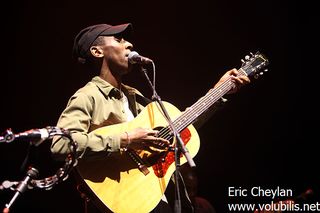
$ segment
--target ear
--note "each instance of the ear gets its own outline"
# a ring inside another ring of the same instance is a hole
[[[91,46],[90,49],[91,54],[95,57],[100,58],[104,57],[103,51],[101,47],[97,46]]]

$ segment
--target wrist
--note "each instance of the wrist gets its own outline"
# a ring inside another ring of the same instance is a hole
[[[124,132],[121,137],[121,141],[120,148],[121,149],[125,151],[127,149],[131,142],[130,134],[128,132]]]

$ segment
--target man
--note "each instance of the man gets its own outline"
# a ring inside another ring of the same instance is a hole
[[[171,142],[163,137],[158,137],[161,131],[151,128],[138,126],[127,130],[118,125],[112,130],[96,131],[106,126],[111,128],[115,125],[133,121],[138,114],[143,110],[147,102],[141,101],[145,99],[138,90],[123,84],[122,77],[131,71],[133,66],[127,59],[134,46],[126,39],[132,30],[132,25],[128,23],[114,26],[107,24],[92,25],[80,31],[74,41],[73,53],[75,58],[86,66],[92,72],[97,72],[97,76],[74,94],[70,99],[57,124],[58,127],[70,130],[73,138],[78,144],[77,150],[79,161],[78,171],[80,171],[80,175],[94,192],[101,192],[99,184],[106,180],[109,189],[113,187],[118,188],[119,184],[121,189],[111,196],[115,189],[101,195],[104,204],[116,212],[123,199],[125,207],[138,201],[133,200],[125,201],[131,195],[123,191],[121,183],[125,181],[123,175],[149,179],[154,173],[144,165],[144,161],[140,161],[142,157],[134,155],[147,149],[151,156],[158,152],[168,151]],[[238,71],[234,69],[225,73],[215,86],[216,87],[231,78],[234,86],[230,93],[236,92],[241,86],[250,82],[249,78],[245,76],[237,77]],[[51,151],[58,159],[70,153],[68,141],[60,138],[53,140]],[[147,205],[155,202],[159,203],[153,211],[159,211],[168,212],[167,200],[165,194],[158,199],[152,199],[152,192],[148,201],[142,203]],[[137,165],[143,175],[134,173],[134,175],[130,176],[134,168],[128,161],[121,160],[128,157],[127,153]],[[137,182],[133,177],[133,182],[125,183],[125,187],[132,195],[138,187],[130,189],[127,188]],[[109,200],[117,196],[121,197],[118,201],[108,204]],[[92,173],[99,173],[102,169],[104,173],[91,177]],[[155,184],[151,183],[148,188],[153,188]],[[165,183],[162,191],[167,187]],[[133,197],[140,197],[139,194]],[[99,162],[102,166],[98,167]]]

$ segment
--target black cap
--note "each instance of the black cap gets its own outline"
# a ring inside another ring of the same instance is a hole
[[[132,28],[132,24],[131,23],[128,23],[119,25],[100,24],[89,26],[81,30],[76,36],[74,40],[73,51],[73,57],[79,60],[83,60],[88,59],[89,55],[89,50],[94,41],[100,36],[110,36],[119,34],[123,33],[127,33],[131,32]]]

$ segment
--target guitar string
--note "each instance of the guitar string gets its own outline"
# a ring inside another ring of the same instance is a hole
[[[191,124],[186,125],[185,123],[192,123],[191,115],[194,116],[194,115],[198,116],[198,114],[202,114],[202,113],[209,108],[205,106],[209,104],[210,106],[215,103],[218,99],[224,95],[226,93],[224,93],[220,96],[216,95],[223,92],[225,92],[226,89],[230,90],[234,84],[235,83],[229,83],[232,82],[230,76],[225,82],[209,92],[210,93],[206,95],[201,99],[200,99],[193,105],[194,107],[188,111],[187,111],[173,122],[173,125],[176,125],[176,123],[182,123],[184,122],[180,121],[186,119],[183,117],[189,117],[189,119],[185,120],[184,124],[185,127],[181,128],[181,125],[176,127],[178,132],[179,132],[189,125]],[[171,140],[173,135],[172,136],[171,131],[169,127],[167,126],[159,131],[159,136],[164,139]],[[245,75],[246,75],[245,71],[241,68],[239,69],[240,73],[238,76]],[[199,111],[195,113],[195,109],[198,109]]]
[[[225,82],[209,92],[209,96],[208,94],[203,97],[203,99],[199,99],[198,103],[194,104],[196,105],[195,109],[199,109],[195,112],[195,110],[190,110],[189,114],[186,111],[186,116],[188,117],[189,115],[189,119],[185,120],[188,122],[183,122],[179,120],[183,120],[185,115],[180,116],[176,121],[178,121],[182,123],[186,123],[189,124],[184,127],[180,128],[179,131],[183,130],[183,129],[192,123],[191,121],[194,120],[190,115],[198,117],[199,113],[201,115],[204,111],[208,109],[207,105],[211,106],[220,98],[230,90],[234,85],[231,78],[230,76]],[[239,73],[238,76],[245,75],[246,75],[245,71],[243,69],[239,69]]]
[[[178,119],[177,120],[178,123],[184,123],[184,126],[188,126],[194,120],[206,110],[208,109],[208,104],[209,106],[209,107],[213,104],[221,97],[225,94],[225,90],[231,84],[227,85],[227,83],[231,81],[228,79],[226,82],[226,87],[222,87],[216,91],[209,92],[209,95],[205,95],[203,98],[199,99],[198,103],[196,103],[195,108],[196,109],[190,109],[190,112],[186,112],[186,114],[182,116]],[[184,129],[184,127],[183,126],[180,130]],[[187,117],[187,119],[185,118],[183,117]],[[218,93],[218,97],[217,95]]]
[[[219,98],[215,97],[213,98],[211,97],[217,94],[222,92],[220,91],[223,90],[227,88],[231,84],[227,85],[228,82],[230,82],[231,78],[224,83],[226,84],[221,85],[221,89],[220,87],[218,87],[213,91],[210,93],[206,95],[201,99],[198,100],[198,103],[194,104],[192,108],[187,111],[181,116],[176,120],[173,123],[173,125],[179,124],[180,126],[177,126],[177,130],[180,131],[184,128],[181,128],[181,122],[182,124],[183,122],[184,126],[189,126],[185,123],[188,123],[192,121],[193,120],[192,117],[194,116],[198,116],[198,115],[200,111],[200,114],[207,109],[206,104],[202,104],[206,102],[206,101],[215,102]],[[163,131],[161,132],[160,130],[159,136],[165,137],[165,139],[169,139],[166,137],[170,137],[168,138],[172,139],[172,135],[169,127],[166,127],[164,133]],[[213,103],[209,103],[210,105]],[[186,119],[187,116],[187,121]]]
[[[180,131],[184,128],[181,128],[181,123],[185,124],[184,125],[185,126],[189,126],[185,123],[191,123],[191,120],[192,122],[194,116],[197,116],[209,108],[205,106],[207,106],[209,102],[210,107],[214,102],[220,98],[215,96],[233,85],[229,83],[231,81],[231,77],[222,84],[221,85],[210,92],[201,99],[200,99],[194,104],[192,108],[188,110],[181,116],[176,119],[173,123],[173,125],[175,125],[179,124],[177,127],[177,131]],[[172,136],[170,128],[168,126],[160,130],[159,135],[160,137],[169,140],[173,139],[172,138]]]

